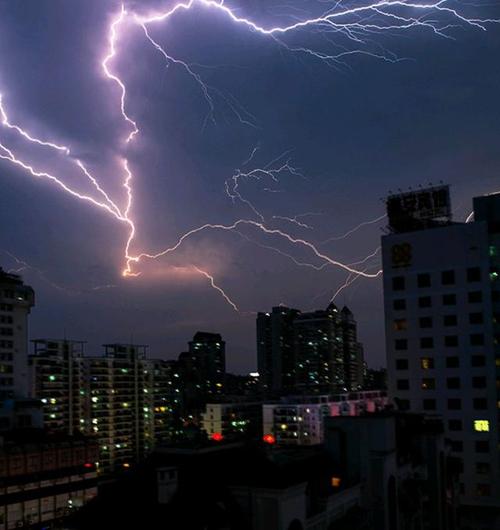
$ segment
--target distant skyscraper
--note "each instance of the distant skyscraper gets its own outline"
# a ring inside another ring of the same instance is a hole
[[[342,347],[345,376],[345,381],[347,389],[352,390],[358,390],[362,388],[364,381],[364,360],[363,347],[357,338],[357,324],[350,309],[344,306],[340,313],[340,326],[342,338]]]
[[[226,370],[225,349],[225,343],[222,339],[221,335],[217,333],[202,332],[198,331],[189,343],[189,355],[192,361],[192,369],[196,371],[196,375],[202,390],[210,394],[222,393]]]
[[[0,268],[0,402],[14,397],[27,397],[28,390],[28,316],[34,304],[34,292],[32,288],[24,284],[20,276],[8,273]]]
[[[475,222],[452,224],[448,188],[438,187],[388,198],[389,227],[393,233],[382,238],[389,394],[402,409],[441,415],[444,419],[446,434],[453,453],[461,462],[460,484],[463,503],[469,505],[500,506],[498,407],[499,403],[500,329],[500,194],[474,199]]]
[[[346,367],[344,361],[343,335],[340,323],[341,319],[337,308],[332,302],[326,310],[321,310],[299,314],[293,323],[294,333],[294,353],[296,370],[295,383],[297,391],[308,394],[315,393],[323,394],[343,391],[347,388]]]
[[[271,313],[259,313],[257,319],[257,338],[258,368],[261,380],[269,393],[281,394],[304,393],[330,393],[348,390],[358,390],[363,384],[363,348],[357,340],[357,328],[352,312],[345,306],[340,313],[334,304],[330,304],[326,310],[302,313],[298,310],[284,307],[274,307]]]
[[[266,393],[292,391],[295,383],[295,366],[293,332],[293,320],[300,314],[299,310],[280,306],[274,307],[270,313],[258,313],[256,324],[257,338],[257,348],[258,370],[261,383]]]
[[[80,432],[84,433],[88,431],[87,417],[88,399],[85,360],[83,356],[84,341],[39,339],[33,341],[34,347],[34,354],[29,357],[30,377],[30,396],[41,399],[45,429],[52,432],[64,432],[70,435]]]
[[[153,409],[147,384],[148,375],[144,365],[146,346],[122,344],[105,344],[105,357],[91,357],[86,359],[89,381],[89,389],[90,407],[89,420],[93,434],[98,438],[100,449],[100,464],[106,471],[129,466],[138,459],[144,456],[154,445]]]

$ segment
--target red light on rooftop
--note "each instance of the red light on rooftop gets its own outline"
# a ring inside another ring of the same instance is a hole
[[[263,436],[263,441],[266,443],[271,445],[276,443],[276,439],[274,435],[270,434],[267,434]]]
[[[92,468],[94,467],[92,463],[85,463],[84,466],[86,468]]]
[[[221,433],[217,432],[212,434],[211,439],[214,441],[219,442],[223,440],[223,435]]]

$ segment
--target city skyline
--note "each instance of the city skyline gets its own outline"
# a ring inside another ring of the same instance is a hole
[[[226,95],[215,102],[219,126],[204,122],[207,104],[195,82],[172,65],[166,71],[162,59],[132,27],[113,66],[128,80],[130,112],[143,129],[130,153],[137,193],[137,219],[141,235],[139,252],[174,244],[183,233],[207,222],[228,224],[253,215],[246,204],[229,200],[224,184],[243,171],[265,166],[283,154],[291,169],[279,180],[241,183],[245,196],[263,212],[271,225],[318,244],[330,256],[345,263],[359,262],[376,250],[384,223],[382,198],[390,191],[442,180],[451,184],[459,221],[468,217],[471,196],[495,191],[499,165],[496,90],[500,72],[494,67],[499,33],[466,26],[449,41],[422,27],[393,36],[375,35],[375,43],[407,60],[394,63],[360,55],[333,69],[316,60],[283,53],[269,40],[200,9],[193,18],[181,15],[178,28],[155,29],[155,37],[198,68],[206,83]],[[195,329],[220,332],[228,343],[229,368],[240,373],[255,368],[254,315],[246,315],[281,303],[306,310],[327,306],[330,297],[345,283],[348,274],[332,268],[320,272],[295,265],[289,258],[248,242],[245,237],[267,246],[276,242],[250,231],[230,234],[211,233],[190,241],[172,260],[146,264],[141,278],[121,279],[124,232],[109,219],[2,161],[3,194],[0,203],[1,224],[11,227],[0,236],[1,262],[7,270],[23,268],[8,253],[35,267],[21,273],[40,295],[31,317],[31,335],[88,339],[90,351],[106,341],[149,343],[154,355],[172,359]],[[23,2],[2,4],[2,42],[7,53],[0,54],[2,104],[10,120],[45,138],[68,145],[91,169],[104,168],[104,183],[117,187],[115,159],[125,130],[116,107],[118,91],[100,69],[110,24],[120,12],[120,3],[89,2],[69,8],[58,2],[40,2],[23,18]],[[341,306],[346,302],[356,316],[368,363],[374,366],[383,364],[384,354],[381,279],[360,279],[335,300]],[[240,13],[268,27],[275,21],[286,26],[290,18],[257,1]],[[192,265],[209,273],[242,311],[239,315]],[[227,100],[257,117],[258,127],[243,127]],[[294,258],[321,266],[322,261],[294,248]],[[344,239],[335,240],[359,225],[377,219]],[[479,10],[484,18],[496,17],[490,7]],[[199,43],[188,38],[195,28],[200,31]],[[32,162],[45,162],[38,151]],[[369,264],[377,271],[377,254]],[[279,250],[290,254],[290,247],[281,245]],[[229,99],[237,92],[239,104]]]

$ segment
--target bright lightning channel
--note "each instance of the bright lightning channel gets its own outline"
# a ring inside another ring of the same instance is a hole
[[[485,30],[488,23],[499,23],[498,19],[484,19],[467,17],[456,8],[452,8],[447,0],[414,1],[396,0],[383,0],[345,8],[339,1],[320,16],[299,19],[288,25],[266,27],[239,15],[222,0],[188,0],[178,2],[165,11],[142,15],[128,11],[123,4],[109,25],[107,38],[108,46],[101,63],[103,74],[119,88],[119,105],[122,117],[129,129],[123,140],[127,146],[140,132],[136,122],[127,111],[127,91],[125,83],[112,68],[111,64],[118,54],[118,43],[125,23],[136,24],[141,27],[147,39],[166,61],[181,65],[200,86],[212,111],[213,103],[207,86],[189,64],[172,57],[152,38],[148,28],[170,19],[180,12],[188,12],[198,6],[221,13],[232,22],[261,35],[269,37],[292,53],[303,53],[327,64],[335,64],[352,54],[362,54],[396,63],[398,58],[384,50],[379,53],[362,48],[372,43],[371,35],[414,29],[426,29],[442,37],[449,37],[447,31],[458,25],[466,25]],[[133,201],[133,176],[126,158],[120,160],[124,174],[123,183],[126,193],[126,203],[124,208],[120,208],[99,185],[97,179],[93,177],[80,160],[73,158],[68,147],[37,138],[19,126],[10,122],[0,97],[0,119],[3,126],[16,132],[26,140],[41,147],[53,149],[72,159],[99,194],[100,199],[79,192],[51,173],[39,170],[19,157],[5,143],[0,143],[0,158],[24,169],[34,177],[48,179],[69,195],[100,209],[127,226],[128,233],[124,250],[125,266],[123,276],[138,276],[133,266],[145,259],[156,259],[175,251],[187,238],[206,230],[234,231],[244,226],[253,228],[268,236],[277,237],[295,246],[305,247],[326,264],[344,269],[355,278],[376,278],[381,272],[370,273],[339,262],[319,251],[315,245],[304,239],[294,237],[282,230],[268,228],[265,224],[264,216],[247,200],[242,197],[238,190],[238,179],[243,178],[261,178],[265,175],[275,178],[275,170],[265,168],[245,173],[240,172],[233,176],[231,186],[226,181],[226,191],[233,200],[238,199],[249,207],[260,221],[241,219],[231,224],[206,224],[188,231],[171,247],[158,252],[133,254],[131,248],[136,235],[136,228],[131,216]],[[316,34],[322,34],[341,50],[331,54],[309,48],[289,45],[282,39],[288,34],[311,30]],[[236,306],[206,271],[196,269],[209,279],[213,288],[219,291],[234,309],[238,310]],[[356,46],[352,50],[333,42],[328,38],[330,34],[343,37]],[[383,219],[381,218],[360,225],[340,237],[346,237],[362,226]],[[293,170],[292,166],[284,165],[287,171]],[[250,159],[256,154],[253,150]]]

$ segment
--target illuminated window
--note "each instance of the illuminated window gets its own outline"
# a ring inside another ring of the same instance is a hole
[[[331,485],[336,488],[340,487],[341,482],[341,478],[339,477],[332,477],[331,480]]]
[[[434,359],[429,357],[425,357],[421,358],[421,368],[425,370],[433,369],[434,367]]]
[[[435,389],[435,380],[432,378],[424,378],[423,380],[422,378],[421,388],[424,390],[431,390]]]
[[[407,320],[405,319],[398,319],[394,320],[394,330],[397,331],[403,331],[407,329]]]
[[[480,432],[489,432],[489,420],[474,420],[474,430]]]

